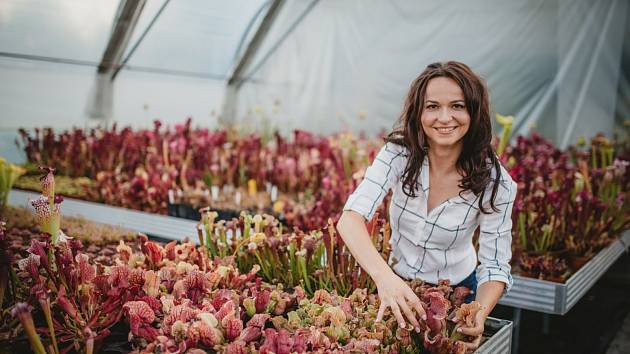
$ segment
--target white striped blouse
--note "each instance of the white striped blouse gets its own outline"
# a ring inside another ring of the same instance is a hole
[[[429,190],[429,168],[428,157],[423,161],[415,199],[408,196],[403,192],[402,176],[408,154],[406,148],[388,142],[379,152],[372,164],[366,171],[363,180],[346,202],[343,210],[352,210],[362,215],[366,220],[370,220],[388,192],[393,188],[393,194],[389,209],[392,233],[390,241],[391,249],[389,264],[397,274],[406,279],[418,278],[436,285],[439,279],[449,279],[453,285],[458,284],[475,270],[479,286],[490,279],[506,283],[506,292],[511,288],[513,281],[510,272],[512,229],[511,213],[516,194],[517,186],[505,169],[501,166],[500,183],[494,205],[500,210],[486,215],[478,210],[478,197],[469,191],[445,201],[427,213],[427,197]],[[478,255],[472,243],[473,233],[480,226],[479,248]],[[489,202],[492,183],[490,183],[484,197],[484,208],[490,212]],[[492,181],[496,178],[496,171],[492,169]]]

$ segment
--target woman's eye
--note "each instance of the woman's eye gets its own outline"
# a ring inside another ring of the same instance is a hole
[[[427,105],[426,108],[430,110],[436,109],[437,107],[438,106],[433,104],[431,105]]]
[[[452,106],[456,109],[464,109],[464,106],[461,104],[455,104]]]

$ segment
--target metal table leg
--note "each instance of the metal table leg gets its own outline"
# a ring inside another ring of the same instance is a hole
[[[544,313],[543,316],[543,322],[542,331],[544,335],[549,335],[550,331],[550,327],[551,317],[549,314]]]
[[[518,354],[519,342],[520,323],[521,319],[521,314],[522,310],[519,308],[514,308],[513,315],[513,325],[512,344],[511,353],[514,354]]]

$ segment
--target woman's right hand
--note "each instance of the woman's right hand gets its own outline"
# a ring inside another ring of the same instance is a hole
[[[411,330],[412,328],[408,327],[405,318],[416,331],[420,333],[420,326],[418,318],[426,321],[426,314],[419,298],[407,284],[397,275],[392,271],[385,275],[374,279],[377,286],[380,301],[380,305],[377,316],[376,322],[381,321],[388,307],[390,308],[398,323],[399,327]]]
[[[426,321],[426,314],[419,299],[412,290],[391,268],[373,244],[366,226],[364,217],[360,214],[350,210],[345,210],[336,226],[345,244],[364,270],[371,276],[377,286],[380,300],[380,306],[376,320],[381,321],[386,310],[390,308],[400,327],[410,329],[420,330],[419,317]],[[407,326],[406,318],[411,326]]]

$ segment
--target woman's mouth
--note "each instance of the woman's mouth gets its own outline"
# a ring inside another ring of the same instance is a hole
[[[434,129],[438,132],[443,134],[447,134],[453,132],[458,127],[434,127]]]

